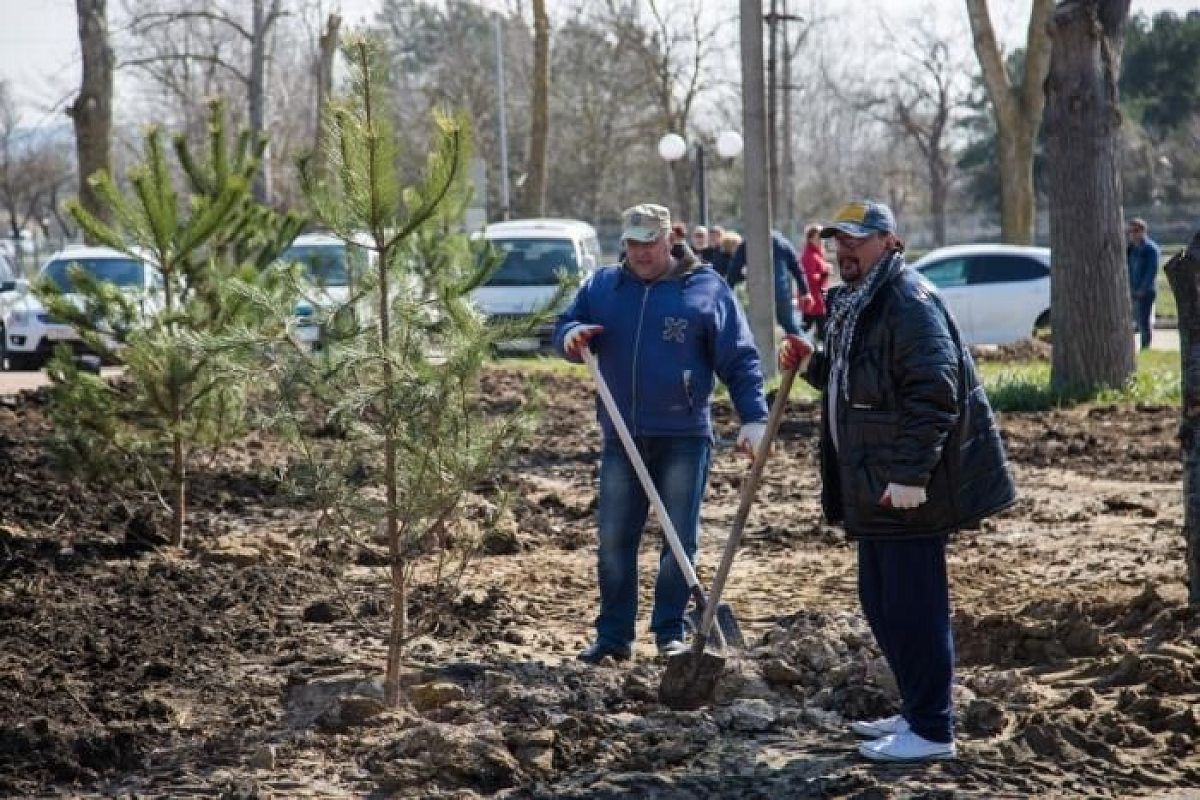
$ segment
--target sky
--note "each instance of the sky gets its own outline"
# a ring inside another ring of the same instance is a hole
[[[61,112],[78,86],[80,65],[74,0],[0,0],[0,79],[9,82],[18,101],[24,125],[51,124],[65,120]],[[823,15],[836,18],[844,14],[850,20],[865,23],[880,19],[902,22],[906,17],[931,14],[959,20],[965,29],[964,0],[810,0],[797,0],[792,6],[819,8]],[[1031,0],[991,0],[992,16],[999,35],[1008,47],[1023,41]],[[321,0],[328,9],[339,7],[347,24],[373,19],[381,0]],[[1200,8],[1200,0],[1133,0],[1132,11],[1151,14],[1163,10],[1182,12]],[[575,5],[567,0],[549,0],[552,14]],[[513,0],[485,0],[484,5],[502,9],[510,6]],[[715,0],[731,7],[736,10],[736,0]],[[110,0],[110,10],[118,5],[117,0]]]

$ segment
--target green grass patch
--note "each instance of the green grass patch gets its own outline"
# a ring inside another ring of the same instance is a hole
[[[1127,386],[1119,390],[1105,390],[1095,393],[1055,391],[1050,384],[1050,364],[1045,362],[984,362],[978,366],[990,401],[997,411],[1038,411],[1089,403],[1112,404],[1131,404],[1138,403],[1176,405],[1180,402],[1180,362],[1178,353],[1167,351],[1146,351],[1139,353],[1137,370]]]
[[[977,364],[990,401],[997,411],[1030,412],[1088,404],[1130,404],[1179,405],[1181,395],[1181,376],[1180,355],[1176,351],[1139,351],[1137,371],[1127,386],[1120,390],[1105,390],[1092,394],[1054,391],[1050,385],[1050,363],[1040,361],[985,361]],[[514,357],[494,361],[494,367],[535,373],[568,375],[587,379],[586,368],[554,356]],[[789,397],[794,400],[818,400],[819,394],[801,377],[796,377]],[[728,399],[728,391],[719,382],[713,395],[715,399]],[[777,375],[768,382],[767,391],[778,389],[780,379]]]

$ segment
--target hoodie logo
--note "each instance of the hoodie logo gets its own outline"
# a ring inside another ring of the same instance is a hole
[[[664,322],[663,337],[664,341],[673,341],[682,344],[685,340],[685,332],[688,325],[688,320],[681,318],[665,317]]]

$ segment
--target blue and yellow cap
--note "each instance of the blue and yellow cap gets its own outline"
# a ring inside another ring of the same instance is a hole
[[[838,211],[833,221],[821,229],[820,234],[821,238],[829,238],[840,232],[856,238],[864,238],[876,233],[896,233],[896,225],[894,215],[887,205],[876,201],[865,200],[848,203]]]

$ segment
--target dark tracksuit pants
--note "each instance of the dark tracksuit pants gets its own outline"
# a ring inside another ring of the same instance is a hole
[[[930,741],[949,742],[953,737],[951,686],[953,674],[953,642],[950,621],[949,591],[946,566],[946,538],[939,536],[899,540],[859,540],[858,581],[860,601],[872,631],[897,680],[903,703],[901,712],[915,733]]]

